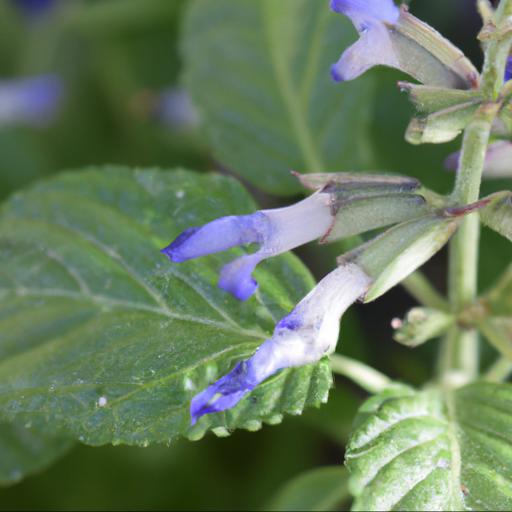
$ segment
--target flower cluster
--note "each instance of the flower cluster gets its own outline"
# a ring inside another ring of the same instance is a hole
[[[376,298],[416,269],[444,245],[457,227],[457,220],[430,206],[416,180],[385,176],[340,174],[336,175],[317,174],[299,180],[316,191],[304,200],[284,208],[257,211],[247,215],[222,217],[204,225],[187,229],[162,251],[174,264],[245,245],[258,244],[258,250],[242,255],[224,266],[220,272],[219,287],[241,300],[246,300],[254,294],[258,285],[253,275],[256,266],[265,259],[281,254],[316,239],[327,241],[387,226],[395,226],[339,260],[339,267],[327,275],[290,313],[277,323],[273,335],[260,346],[252,357],[240,362],[227,374],[192,398],[190,411],[193,424],[203,415],[230,409],[265,379],[282,369],[316,362],[335,349],[339,333],[340,318],[348,307],[359,299]],[[439,34],[390,0],[330,0],[331,9],[349,17],[359,33],[360,39],[344,52],[331,71],[334,79],[338,81],[354,79],[371,67],[380,64],[401,69],[421,81],[436,86],[465,89],[473,88],[478,80],[478,73],[461,52]]]

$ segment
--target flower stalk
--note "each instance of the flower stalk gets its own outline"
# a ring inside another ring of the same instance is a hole
[[[452,198],[457,204],[468,204],[478,200],[486,155],[493,121],[498,113],[499,106],[496,102],[503,85],[503,79],[512,40],[509,35],[502,39],[494,39],[486,48],[481,90],[486,101],[476,113],[472,121],[465,130],[457,178]],[[456,314],[476,300],[478,288],[478,260],[480,229],[480,223],[477,214],[473,213],[462,220],[459,230],[450,243],[449,288],[449,298],[452,311]],[[463,380],[469,381],[475,378],[478,370],[478,332],[474,329],[465,329],[459,326],[445,338],[440,357],[441,380],[445,381],[449,380],[449,375],[455,372],[463,376]],[[502,21],[512,14],[512,0],[502,0],[496,14],[495,22],[498,29]]]

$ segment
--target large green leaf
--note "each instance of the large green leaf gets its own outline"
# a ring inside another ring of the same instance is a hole
[[[339,506],[350,498],[348,491],[347,478],[347,471],[341,466],[328,466],[308,471],[289,481],[273,498],[268,506],[268,510],[281,511],[324,511],[337,510]]]
[[[405,388],[388,391],[367,401],[361,408],[356,427],[347,450],[346,460],[351,476],[350,486],[355,496],[354,510],[511,510],[512,503],[512,384],[475,383],[454,391],[431,390],[418,392]]]
[[[186,227],[200,224],[224,214],[246,213],[255,208],[251,198],[235,180],[214,175],[200,175],[184,171],[170,172],[105,168],[67,174],[41,183],[15,196],[2,208],[0,230],[0,412],[7,418],[18,417],[25,421],[43,417],[52,429],[61,428],[89,444],[168,442],[180,434],[197,440],[211,427],[220,436],[235,428],[258,429],[262,422],[279,423],[283,413],[299,414],[306,405],[317,405],[326,400],[331,381],[327,362],[281,372],[261,385],[232,411],[204,417],[191,429],[188,409],[191,397],[256,349],[272,330],[275,321],[286,313],[314,284],[308,271],[292,254],[277,258],[262,265],[256,274],[261,287],[255,298],[242,304],[215,286],[219,267],[241,250],[176,265],[171,263],[158,251]]]
[[[220,162],[256,185],[273,193],[290,194],[299,191],[299,186],[289,173],[290,169],[306,172],[333,171],[368,166],[371,161],[367,135],[372,104],[373,80],[366,76],[353,83],[335,84],[330,77],[330,65],[336,61],[343,49],[357,38],[349,20],[330,12],[327,1],[295,0],[196,0],[191,6],[184,31],[185,83],[202,113],[213,149]]]
[[[71,441],[57,435],[45,434],[40,432],[30,424],[24,425],[19,422],[13,423],[0,423],[0,487],[16,483],[25,476],[43,469],[65,453],[72,445]]]

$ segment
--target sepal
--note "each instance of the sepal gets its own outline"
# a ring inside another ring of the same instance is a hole
[[[426,143],[443,143],[448,142],[454,139],[463,131],[473,118],[481,103],[478,99],[453,106],[439,111],[426,116],[412,119],[407,129],[405,137],[408,142],[416,145]]]
[[[482,208],[480,210],[480,217],[483,223],[509,240],[512,241],[512,191],[503,191],[491,195],[485,199],[487,204]]]
[[[416,179],[402,176],[341,173],[329,174],[323,174],[297,175],[303,185],[320,193],[328,195],[332,214],[332,222],[328,230],[321,239],[319,243],[328,243],[333,241],[402,222],[425,215],[432,209],[427,198],[431,197]]]
[[[437,31],[408,12],[406,7],[402,6],[399,19],[396,25],[391,28],[393,46],[400,62],[400,69],[425,84],[435,86],[459,89],[476,89],[479,84],[479,73],[473,65],[458,48],[445,38]]]
[[[455,317],[448,313],[435,309],[429,308],[417,307],[410,310],[403,321],[397,319],[393,320],[392,325],[395,329],[394,338],[397,342],[410,347],[415,347],[429,340],[440,336],[447,332],[455,321]]]
[[[445,245],[458,227],[458,217],[451,217],[441,213],[435,213],[400,224],[389,229],[382,234],[350,252],[338,258],[338,263],[343,264],[348,261],[358,264],[372,278],[373,282],[364,298],[364,302],[369,302],[378,298],[404,279],[427,261]]]
[[[423,114],[429,114],[465,103],[482,100],[480,92],[475,90],[467,90],[453,89],[415,84],[403,81],[398,82],[399,90],[408,94],[410,100],[419,112]]]

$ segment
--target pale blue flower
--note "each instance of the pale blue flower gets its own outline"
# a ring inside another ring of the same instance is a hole
[[[365,294],[371,282],[367,274],[358,266],[352,263],[348,263],[331,272],[286,316],[276,326],[272,337],[263,343],[252,357],[237,364],[233,370],[193,398],[190,410],[193,425],[204,414],[222,411],[232,408],[248,393],[264,380],[284,368],[301,366],[315,362],[334,351],[339,335],[339,325],[341,317],[348,307]]]
[[[47,124],[54,119],[62,100],[64,87],[60,78],[55,75],[43,75],[35,77],[12,80],[0,80],[0,126],[19,124],[25,124],[39,126]]]
[[[384,65],[392,67],[399,67],[399,62],[392,45],[388,30],[388,25],[393,25],[397,22],[400,15],[400,10],[392,0],[331,0],[331,8],[334,12],[343,14],[349,17],[360,35],[360,39],[346,50],[336,64],[332,66],[331,71],[332,77],[337,81],[351,80],[359,76],[371,67],[378,65]]]
[[[265,259],[288,251],[296,247],[321,237],[327,232],[333,221],[329,198],[328,194],[318,192],[292,206],[276,209],[258,211],[249,215],[221,217],[201,227],[189,228],[180,235],[167,247],[162,250],[172,261],[177,263],[226,250],[238,246],[255,243],[261,246],[257,252],[241,256],[225,266],[220,273],[219,286],[241,300],[246,300],[256,291],[257,283],[252,276],[253,271],[258,263]]]

